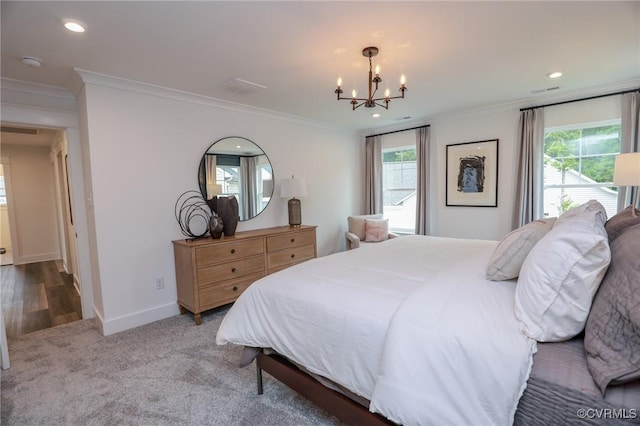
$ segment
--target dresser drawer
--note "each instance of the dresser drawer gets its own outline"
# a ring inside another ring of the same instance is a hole
[[[298,247],[311,244],[315,244],[315,229],[307,230],[283,235],[269,236],[267,238],[267,248],[268,252],[271,252],[289,248]]]
[[[315,257],[315,245],[311,244],[305,246],[282,250],[272,253],[268,253],[268,268],[269,270],[281,268],[301,262]]]
[[[196,264],[200,267],[207,265],[217,264],[264,253],[264,239],[260,238],[244,240],[224,242],[209,246],[197,248],[195,252],[196,260]]]
[[[204,267],[197,270],[197,283],[199,288],[215,282],[219,282],[251,274],[265,272],[265,260],[263,255],[258,255],[221,264]]]
[[[201,310],[205,310],[235,301],[243,291],[247,289],[252,283],[266,275],[263,271],[262,273],[255,274],[217,284],[214,284],[200,289],[199,293]]]

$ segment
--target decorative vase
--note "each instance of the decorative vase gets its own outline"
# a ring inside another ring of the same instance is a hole
[[[209,221],[209,230],[211,238],[216,239],[220,239],[222,235],[223,231],[223,219],[219,215],[214,212],[213,211]]]
[[[223,226],[223,232],[225,236],[233,236],[236,230],[239,218],[238,213],[238,202],[235,196],[221,197],[219,196],[209,201],[212,201],[214,211],[222,218]]]

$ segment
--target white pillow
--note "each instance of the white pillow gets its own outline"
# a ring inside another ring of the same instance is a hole
[[[602,204],[596,200],[590,200],[580,205],[566,211],[559,216],[559,219],[567,219],[573,216],[578,215],[585,212],[601,212],[605,223],[607,219],[607,215],[606,210]]]
[[[606,214],[599,210],[590,208],[559,217],[551,230],[533,247],[522,266],[516,289],[515,302],[515,313],[520,323],[521,330],[528,336],[542,342],[554,342],[570,339],[582,331],[589,313],[592,301],[610,262],[610,252],[604,224],[606,220]]]
[[[492,256],[487,266],[486,275],[487,279],[495,281],[508,280],[518,277],[522,265],[527,255],[534,246],[545,234],[551,230],[556,218],[547,218],[533,221],[507,234],[500,242],[494,251]]]

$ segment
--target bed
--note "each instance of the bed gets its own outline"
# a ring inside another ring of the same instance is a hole
[[[554,347],[568,343],[539,343],[531,334],[540,333],[539,327],[525,327],[528,320],[521,311],[528,297],[524,293],[518,299],[518,277],[496,280],[488,279],[487,268],[503,242],[418,236],[404,236],[376,244],[364,245],[357,249],[312,260],[261,279],[244,292],[224,318],[217,335],[217,344],[231,343],[244,346],[243,364],[257,358],[259,391],[263,369],[350,424],[514,424],[544,424],[536,412],[544,398],[534,391],[537,385],[547,388],[555,386],[538,366],[543,366],[559,352],[545,349],[536,354],[538,347]],[[640,389],[632,382],[622,400],[608,403],[607,407],[624,407],[627,418],[621,421],[636,422],[635,407],[623,405],[631,401],[640,401]],[[601,281],[604,274],[601,267],[595,279]],[[575,328],[576,324],[569,322],[565,329]]]

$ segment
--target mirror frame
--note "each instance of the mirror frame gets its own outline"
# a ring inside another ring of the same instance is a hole
[[[204,200],[207,201],[206,175],[205,160],[207,154],[215,154],[215,152],[211,152],[215,145],[223,140],[232,139],[241,139],[251,144],[262,152],[271,168],[272,180],[272,185],[269,200],[261,210],[260,210],[254,215],[248,218],[243,219],[239,219],[239,221],[248,221],[260,215],[268,206],[273,198],[275,187],[275,175],[273,169],[273,165],[270,159],[261,147],[251,140],[240,136],[227,136],[214,141],[204,152],[201,158],[198,168],[198,188]],[[224,155],[235,155],[233,154],[227,154],[226,151]],[[240,205],[241,201],[239,198],[238,202]],[[238,157],[242,157],[241,153]]]

